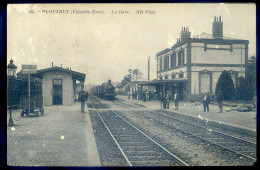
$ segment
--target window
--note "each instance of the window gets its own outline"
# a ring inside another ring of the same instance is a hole
[[[171,68],[177,67],[176,66],[176,56],[174,52],[171,56]]]
[[[166,56],[164,59],[164,70],[168,70],[169,68],[169,56]]]
[[[171,77],[173,79],[175,79],[176,75],[175,77],[175,74],[172,74]]]
[[[182,58],[181,60],[182,56],[182,51],[179,51],[178,54],[178,66],[181,66],[182,64]]]
[[[168,79],[168,75],[165,75],[165,79]]]
[[[53,81],[53,85],[62,85],[62,83],[61,79],[54,79]]]
[[[183,49],[182,51],[182,55],[181,59],[182,57],[181,64],[184,65],[185,54]]]
[[[183,73],[180,73],[179,76],[179,78],[183,78]]]
[[[199,93],[203,93],[207,92],[212,93],[212,72],[211,72],[207,70],[201,70],[203,71],[199,72]]]
[[[162,71],[162,58],[160,58],[159,61],[159,71]]]

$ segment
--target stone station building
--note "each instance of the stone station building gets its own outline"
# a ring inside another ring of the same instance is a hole
[[[245,72],[247,68],[248,52],[248,47],[249,41],[240,39],[231,38],[223,36],[223,24],[221,17],[215,17],[212,26],[212,34],[203,33],[192,38],[190,36],[189,28],[183,27],[179,37],[181,37],[170,49],[168,48],[161,51],[156,54],[157,66],[157,80],[151,81],[149,84],[157,87],[157,91],[162,91],[163,93],[170,91],[172,95],[177,89],[179,92],[181,100],[201,98],[204,92],[208,92],[213,95],[215,92],[216,85],[221,73],[225,70],[229,72],[232,78],[235,88],[237,85],[238,76],[242,76],[245,77]]]
[[[76,98],[77,90],[77,85],[76,81],[79,81],[81,85],[81,89],[83,89],[85,80],[85,74],[74,71],[60,67],[54,66],[56,67],[45,68],[47,69],[38,70],[36,76],[42,79],[42,87],[43,105],[72,105],[74,102]]]

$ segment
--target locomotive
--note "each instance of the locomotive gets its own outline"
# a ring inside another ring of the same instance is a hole
[[[107,80],[109,81],[106,83],[102,83],[102,84],[95,87],[94,87],[93,91],[95,95],[99,96],[106,99],[114,99],[114,98],[116,95],[115,91],[115,87],[112,85],[111,80]]]

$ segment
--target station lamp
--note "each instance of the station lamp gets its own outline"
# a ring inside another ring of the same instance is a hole
[[[11,58],[10,62],[7,67],[8,71],[7,69],[8,73],[7,71],[8,78],[7,76],[8,80],[8,88],[14,88],[13,87],[13,80],[16,76],[16,72],[17,66],[13,64],[13,60]],[[8,121],[8,126],[14,126],[14,123],[12,119],[12,104],[14,103],[10,102],[12,103],[8,103],[10,112],[9,123]],[[11,99],[8,99],[8,101],[11,101]],[[14,89],[10,89],[12,90]]]

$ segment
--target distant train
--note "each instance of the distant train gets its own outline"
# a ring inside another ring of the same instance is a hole
[[[103,98],[113,100],[116,95],[115,88],[112,84],[110,79],[107,83],[103,83],[100,85],[94,87],[92,91],[92,93],[98,96]]]

